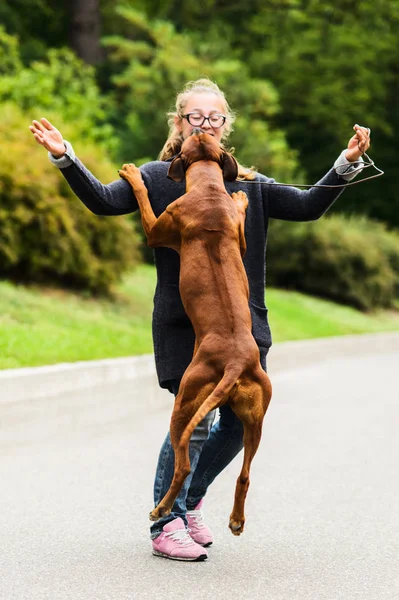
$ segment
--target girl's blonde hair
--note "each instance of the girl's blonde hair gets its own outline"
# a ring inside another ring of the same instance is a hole
[[[159,160],[166,160],[174,156],[180,152],[183,141],[182,133],[175,124],[175,117],[182,119],[185,111],[185,107],[191,94],[204,93],[212,93],[222,100],[226,117],[223,134],[221,141],[222,147],[226,149],[224,143],[233,129],[233,125],[236,115],[230,108],[224,94],[220,89],[217,84],[206,78],[202,78],[197,80],[188,82],[182,91],[176,96],[175,110],[167,113],[168,118],[169,134],[164,146],[159,155]],[[255,178],[255,174],[252,166],[249,170],[238,163],[238,179],[244,179],[251,180]],[[234,149],[229,151],[234,152]]]

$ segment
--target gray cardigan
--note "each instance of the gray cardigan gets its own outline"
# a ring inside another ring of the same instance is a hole
[[[249,283],[253,334],[260,350],[262,367],[266,370],[266,355],[272,343],[265,302],[266,265],[265,258],[268,224],[269,218],[297,221],[309,221],[317,219],[323,215],[342,192],[342,188],[335,189],[313,188],[304,191],[297,188],[263,185],[259,183],[275,181],[256,173],[256,183],[247,184],[243,182],[226,183],[226,188],[229,193],[240,190],[246,191],[249,200],[245,225],[247,248],[244,263]],[[153,327],[154,354],[160,386],[170,389],[170,380],[180,380],[192,357],[194,342],[193,328],[184,310],[179,293],[179,277],[180,259],[176,251],[166,248],[158,248],[154,250],[157,273],[157,284],[154,298]],[[138,205],[130,185],[123,178],[104,186],[76,157],[70,144],[66,142],[67,154],[58,160],[50,155],[50,160],[57,166],[78,198],[96,215],[120,215],[138,211]],[[169,204],[185,193],[185,183],[176,183],[166,178],[169,162],[154,161],[144,165],[140,168],[155,213],[158,217]],[[359,164],[346,161],[343,151],[333,167],[318,183],[330,185],[337,185],[354,178],[353,171]]]

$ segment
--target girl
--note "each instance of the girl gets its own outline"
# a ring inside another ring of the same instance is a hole
[[[187,478],[170,515],[151,525],[153,554],[176,560],[199,561],[207,558],[207,547],[213,543],[212,531],[204,524],[201,510],[204,497],[210,484],[243,447],[243,427],[229,406],[219,408],[219,420],[213,424],[214,414],[210,413],[194,431],[190,444],[191,473]],[[297,221],[316,220],[324,214],[342,192],[342,188],[315,188],[300,190],[296,188],[264,185],[275,181],[240,165],[237,181],[225,185],[229,193],[240,190],[246,191],[249,202],[246,215],[245,232],[247,249],[244,261],[250,287],[250,305],[254,337],[259,347],[262,367],[266,370],[266,355],[272,343],[265,304],[265,251],[269,218]],[[234,117],[223,93],[216,84],[206,78],[188,83],[177,97],[175,111],[169,113],[170,133],[157,161],[142,165],[141,171],[155,214],[160,215],[168,205],[185,192],[185,184],[173,182],[167,178],[169,160],[180,151],[183,142],[197,126],[224,145],[232,128]],[[156,248],[154,252],[158,279],[154,298],[153,329],[154,350],[159,385],[176,395],[182,376],[192,357],[195,339],[192,327],[182,305],[179,293],[179,255],[169,248]],[[72,146],[50,122],[43,118],[32,122],[30,129],[36,141],[48,150],[50,159],[59,169],[76,195],[94,213],[100,215],[118,215],[130,213],[139,209],[130,184],[122,179],[103,186],[85,167],[75,155]],[[361,155],[370,145],[370,133],[367,128],[354,125],[355,134],[332,168],[318,183],[326,185],[338,185],[353,178],[361,160]],[[154,501],[156,506],[169,488],[174,471],[174,455],[168,433],[161,449],[154,484]]]

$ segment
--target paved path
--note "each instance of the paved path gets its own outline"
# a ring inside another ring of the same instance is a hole
[[[151,507],[151,487],[158,449],[168,426],[169,410],[146,411],[139,417],[134,403],[147,403],[129,383],[50,398],[2,404],[0,410],[0,600],[173,600],[210,599],[271,600],[397,600],[399,596],[399,503],[398,458],[399,389],[398,382],[399,352],[391,351],[386,354],[356,354],[274,374],[274,396],[265,421],[263,441],[253,464],[251,487],[248,494],[246,532],[237,539],[226,529],[241,458],[235,460],[214,484],[207,495],[206,512],[216,540],[205,563],[178,563],[152,556],[147,535],[147,515]]]

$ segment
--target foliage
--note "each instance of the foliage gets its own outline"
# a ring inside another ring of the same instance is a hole
[[[0,5],[0,21],[11,35],[18,37],[21,43],[21,54],[24,64],[29,64],[32,60],[41,59],[49,47],[58,47],[67,44],[68,40],[67,13],[68,3],[63,0],[1,0]]]
[[[0,276],[25,281],[51,281],[99,292],[107,292],[125,270],[132,266],[137,258],[137,241],[131,220],[125,217],[99,217],[92,214],[76,198],[57,169],[50,163],[44,150],[35,143],[28,130],[27,116],[12,103],[0,106]],[[86,143],[79,146],[79,153],[86,165],[94,172],[101,172],[102,178],[115,179],[115,168],[95,145]],[[80,133],[74,126],[66,125],[62,128],[71,140]]]
[[[396,208],[397,188],[396,132],[399,127],[398,78],[399,35],[399,0],[387,0],[383,2],[359,2],[355,0],[338,0],[333,3],[327,0],[249,0],[244,3],[230,3],[207,0],[205,6],[194,3],[180,3],[170,0],[161,3],[156,0],[144,1],[148,16],[166,19],[174,23],[180,31],[184,31],[196,40],[205,37],[209,44],[216,43],[221,35],[229,47],[228,54],[248,65],[250,76],[271,83],[279,93],[281,109],[274,117],[267,117],[268,126],[276,126],[285,132],[290,146],[297,150],[309,183],[316,181],[332,164],[339,151],[346,146],[355,122],[372,128],[372,146],[370,152],[375,161],[387,173],[383,179],[348,189],[345,203],[339,210],[364,214],[399,227],[399,213]],[[281,180],[279,174],[268,173]]]
[[[288,147],[283,132],[267,125],[268,118],[279,111],[278,94],[270,82],[252,78],[245,63],[233,58],[224,58],[227,53],[223,40],[216,45],[200,42],[194,47],[190,36],[185,33],[178,33],[170,22],[159,20],[149,20],[141,12],[120,7],[119,12],[131,24],[131,40],[117,36],[106,38],[105,42],[110,51],[110,59],[121,71],[113,78],[116,88],[115,103],[122,108],[122,115],[126,130],[122,135],[120,157],[132,156],[138,163],[154,155],[155,148],[159,152],[167,136],[167,130],[165,113],[171,108],[172,99],[187,81],[204,76],[216,81],[225,92],[230,103],[239,114],[235,133],[231,141],[239,150],[236,157],[241,161],[256,165],[262,171],[273,171],[277,177],[290,177],[297,168],[296,156]]]
[[[278,221],[272,222],[268,252],[268,283],[274,286],[298,290],[354,306],[363,310],[369,310],[380,307],[393,307],[398,296],[399,274],[399,237],[396,233],[387,231],[384,225],[362,218],[345,218],[341,216],[325,217],[322,222],[302,223],[289,223]]]
[[[365,214],[394,226],[399,226],[399,213],[396,209],[396,132],[399,127],[398,80],[397,58],[399,54],[399,0],[388,0],[376,3],[338,0],[332,4],[327,0],[250,0],[232,3],[207,0],[202,3],[182,3],[175,0],[121,0],[123,9],[113,0],[101,0],[99,4],[103,21],[102,33],[107,37],[108,58],[95,70],[101,89],[107,123],[114,125],[114,131],[98,138],[112,140],[114,156],[118,162],[128,160],[144,161],[156,156],[163,144],[167,131],[164,116],[175,93],[186,81],[207,74],[225,89],[233,107],[240,112],[232,142],[242,162],[256,165],[261,170],[281,181],[288,181],[300,163],[300,170],[306,172],[308,183],[317,180],[330,166],[341,149],[346,145],[356,121],[372,128],[371,156],[386,173],[384,178],[347,190],[345,204],[338,208],[349,213]],[[23,64],[30,65],[35,58],[44,61],[48,48],[58,48],[67,45],[71,6],[61,0],[4,0],[0,5],[0,19],[9,34],[19,35]],[[258,84],[274,91],[275,99],[257,115],[255,124],[251,107]],[[76,92],[93,111],[102,103],[84,89]],[[95,131],[99,124],[104,124],[100,115],[89,129]],[[0,70],[6,56],[0,56]]]
[[[384,179],[348,190],[345,204],[339,210],[366,214],[395,226],[399,226],[399,215],[395,205],[397,195],[396,184],[392,179],[395,160],[392,155],[395,146],[394,137],[399,124],[397,92],[398,78],[397,65],[399,49],[399,2],[395,1],[377,3],[342,0],[333,4],[324,0],[310,0],[298,3],[298,8],[286,11],[283,17],[279,11],[263,10],[258,18],[253,18],[250,27],[256,41],[264,43],[258,49],[255,42],[250,57],[257,76],[270,78],[280,92],[282,108],[278,121],[285,131],[291,144],[299,151],[310,181],[317,180],[322,172],[328,169],[339,150],[346,146],[353,124],[358,123],[371,127],[373,144],[369,153],[388,175]],[[386,144],[391,150],[386,152]]]
[[[107,124],[106,113],[107,102],[101,98],[95,79],[95,73],[93,67],[86,65],[68,49],[50,49],[45,59],[41,61],[34,61],[29,67],[23,67],[19,57],[19,52],[15,38],[11,38],[12,42],[8,45],[13,51],[13,68],[0,79],[0,102],[13,101],[23,110],[28,111],[35,108],[36,118],[49,111],[58,114],[64,121],[79,123],[80,135],[100,143],[109,150],[114,149],[113,132],[111,126]],[[2,39],[0,30],[0,45]]]
[[[11,75],[21,70],[22,66],[20,58],[18,39],[8,34],[4,29],[4,27],[0,25],[0,74],[2,77],[6,75]]]
[[[165,112],[171,108],[173,96],[188,80],[207,75],[221,86],[238,116],[230,142],[235,147],[238,160],[282,181],[306,181],[313,182],[327,170],[352,133],[352,126],[356,121],[371,127],[373,144],[369,153],[386,174],[380,179],[350,188],[345,193],[345,201],[331,209],[366,215],[398,228],[397,191],[397,151],[396,132],[399,128],[398,75],[399,35],[399,0],[388,0],[376,3],[338,0],[332,4],[326,0],[248,0],[244,3],[206,0],[202,3],[182,3],[175,0],[123,0],[121,9],[114,0],[100,0],[107,58],[96,70],[89,68],[67,50],[70,4],[59,0],[4,0],[0,5],[0,49],[0,102],[12,101],[35,116],[54,114],[57,127],[63,122],[72,123],[75,138],[93,141],[110,151],[119,163],[131,160],[140,163],[156,157],[167,136]],[[397,271],[396,240],[384,237],[385,250],[381,268],[383,274],[388,256],[388,281],[392,270]],[[273,235],[269,255],[280,245]]]

